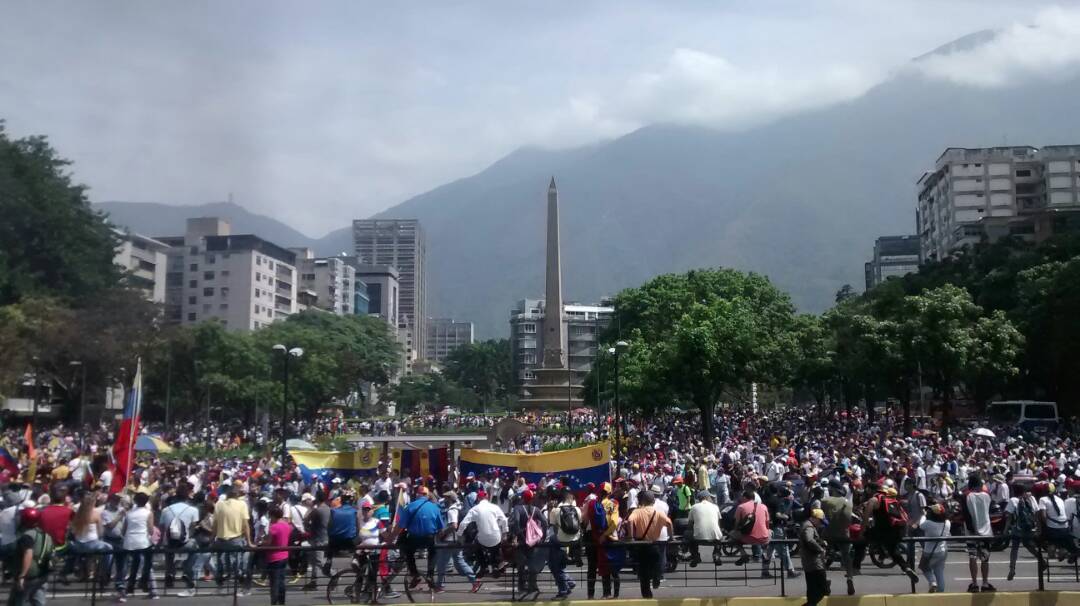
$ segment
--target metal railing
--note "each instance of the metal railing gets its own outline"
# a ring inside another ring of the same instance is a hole
[[[400,543],[342,549],[327,555],[327,546],[252,547],[217,544],[176,548],[159,546],[139,551],[116,550],[107,553],[74,555],[67,549],[56,551],[46,590],[54,597],[81,597],[95,606],[117,588],[149,590],[156,585],[159,595],[167,593],[163,583],[169,577],[196,589],[192,597],[228,598],[236,606],[242,596],[269,591],[269,580],[279,573],[285,575],[286,595],[303,595],[306,603],[383,603],[397,598],[397,592],[410,601],[434,601],[444,592],[465,602],[496,598],[517,601],[542,585],[546,589],[559,589],[558,581],[538,578],[546,567],[553,576],[560,558],[566,557],[566,578],[571,587],[585,587],[588,597],[593,597],[591,584],[618,595],[627,589],[636,596],[640,572],[638,558],[642,549],[657,549],[664,591],[700,596],[728,594],[737,595],[740,587],[758,594],[771,585],[778,596],[792,595],[791,580],[783,566],[782,550],[788,550],[792,570],[802,572],[797,539],[773,539],[757,548],[766,551],[754,560],[755,546],[726,540],[711,541],[677,539],[669,541],[614,541],[597,547],[589,541],[569,543],[546,542],[532,547],[503,543],[495,547],[439,543],[417,549],[418,582],[408,574],[406,551]],[[848,543],[881,571],[869,578],[887,579],[904,575],[877,542],[830,542],[828,572],[844,572],[837,549]],[[943,537],[906,537],[900,540],[901,567],[915,568],[919,546],[925,542],[945,542],[948,552],[977,543],[999,547],[1005,537],[951,536]],[[1074,562],[1066,565],[1051,563],[1046,541],[1035,540],[1038,591],[1043,591],[1050,582],[1080,585],[1080,566]],[[117,560],[150,557],[152,586],[139,570],[122,578],[116,575]],[[473,594],[474,585],[456,569],[454,559],[458,551],[474,573],[485,567],[482,596]],[[263,557],[270,552],[288,551],[287,563],[271,570]],[[196,558],[193,578],[184,579],[182,572],[189,558]],[[434,565],[447,560],[444,585],[435,585],[440,572]],[[330,564],[331,571],[317,570],[313,576],[310,570],[320,559]],[[3,595],[13,587],[8,574],[4,574]],[[77,573],[74,582],[61,578],[64,571]],[[742,552],[748,559],[740,566],[731,566]],[[761,566],[761,574],[751,573],[751,561]],[[910,580],[910,592],[917,591],[918,578]],[[621,587],[631,579],[636,587]]]

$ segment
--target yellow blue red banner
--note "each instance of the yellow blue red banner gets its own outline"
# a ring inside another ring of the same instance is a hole
[[[460,477],[464,479],[471,473],[477,475],[497,472],[501,475],[512,474],[517,471],[529,482],[537,482],[546,476],[552,476],[567,479],[572,489],[579,489],[590,483],[597,485],[610,480],[611,449],[609,442],[602,442],[590,446],[555,452],[532,454],[501,453],[482,450],[468,449],[462,450],[459,456],[459,465]]]
[[[377,447],[350,451],[289,451],[306,479],[326,479],[332,477],[338,477],[344,480],[375,475],[379,466],[381,450]],[[399,477],[408,478],[425,483],[431,478],[438,482],[446,481],[449,474],[449,453],[446,447],[426,449],[390,449],[391,468]]]

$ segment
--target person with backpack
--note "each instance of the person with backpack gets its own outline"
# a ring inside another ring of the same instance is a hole
[[[548,518],[549,528],[554,529],[554,540],[560,544],[552,547],[549,559],[549,565],[557,587],[556,599],[568,598],[575,586],[565,571],[575,549],[580,553],[580,543],[582,524],[582,515],[571,490],[565,486],[549,502]]]
[[[1039,515],[1044,537],[1049,544],[1068,553],[1068,561],[1071,565],[1076,562],[1078,554],[1077,548],[1070,532],[1070,520],[1066,513],[1064,501],[1056,494],[1054,490],[1050,489],[1047,494],[1039,499]]]
[[[1021,544],[1035,557],[1041,569],[1046,566],[1040,551],[1035,544],[1039,534],[1038,503],[1023,484],[1018,484],[1012,489],[1015,494],[1009,501],[1005,508],[1006,516],[1006,522],[1005,535],[1010,537],[1011,546],[1010,550],[1009,571],[1007,580],[1012,581],[1015,576],[1015,569]]]
[[[747,488],[742,493],[739,506],[735,510],[734,528],[730,535],[731,539],[739,543],[740,557],[733,563],[737,566],[744,566],[750,559],[745,550],[746,545],[755,546],[763,550],[767,548],[771,534],[769,509],[763,504],[758,502],[756,492],[751,488]],[[769,574],[767,561],[763,559],[762,576],[765,577]]]
[[[441,509],[437,503],[430,498],[430,491],[426,486],[420,486],[416,491],[416,498],[398,510],[397,524],[391,532],[389,543],[400,538],[397,542],[405,558],[410,578],[410,588],[418,586],[422,580],[416,562],[416,552],[420,549],[426,549],[428,566],[426,577],[433,586],[434,550],[435,536],[445,528]]]
[[[436,569],[435,592],[443,591],[446,572],[451,561],[458,573],[466,578],[471,584],[471,593],[477,593],[483,584],[478,581],[474,572],[466,561],[458,537],[460,519],[464,518],[461,513],[462,507],[455,492],[447,489],[443,494],[443,508],[445,520],[445,527],[439,536],[443,544],[436,550]]]
[[[514,550],[519,576],[518,583],[523,599],[532,593],[535,600],[539,593],[537,578],[545,563],[546,549],[541,548],[547,532],[547,522],[540,509],[534,503],[534,494],[532,490],[526,489],[521,495],[520,501],[514,507],[509,518],[509,527],[515,550]]]
[[[330,577],[333,573],[331,564],[335,555],[342,550],[351,554],[355,549],[359,525],[361,520],[361,513],[355,508],[352,495],[347,494],[342,497],[342,503],[337,507],[330,509],[328,528],[327,532],[328,538],[325,557],[324,574]]]
[[[14,578],[8,601],[8,606],[44,606],[46,598],[45,588],[54,550],[52,537],[41,529],[41,512],[34,508],[24,508],[19,513],[19,533],[14,550]]]
[[[464,543],[475,547],[478,565],[477,576],[482,577],[490,574],[496,576],[501,575],[499,546],[508,530],[508,520],[499,506],[488,500],[487,492],[479,489],[476,493],[477,501],[461,521],[461,536]]]
[[[900,545],[909,522],[906,511],[898,499],[895,484],[892,479],[885,479],[883,484],[871,483],[868,487],[871,495],[863,504],[863,521],[868,525],[864,534],[868,543],[875,543],[882,547],[887,557],[891,558],[896,564],[909,578],[913,584],[918,582],[918,576],[910,566],[907,559],[901,552]]]
[[[162,509],[160,517],[160,529],[165,545],[170,551],[166,552],[164,558],[165,565],[164,584],[167,589],[173,587],[175,580],[176,554],[170,550],[183,549],[194,549],[196,544],[191,531],[194,524],[198,522],[200,515],[197,507],[190,502],[190,485],[183,481],[177,486],[175,495],[169,499],[167,506]],[[187,557],[194,557],[191,553]]]
[[[968,488],[963,492],[962,507],[964,514],[966,528],[969,535],[984,537],[993,537],[990,515],[991,498],[980,473],[974,472],[969,475]],[[968,593],[992,592],[997,590],[989,581],[989,565],[990,545],[988,541],[978,540],[967,543],[971,581],[968,588]],[[981,568],[982,586],[978,585],[978,574]]]

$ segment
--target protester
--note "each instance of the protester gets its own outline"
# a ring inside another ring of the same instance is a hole
[[[667,528],[669,532],[673,531],[672,521],[664,514],[653,508],[655,499],[650,492],[646,491],[639,496],[639,505],[628,517],[629,534],[633,541],[648,543],[635,546],[633,551],[637,565],[642,598],[651,599],[654,582],[658,582],[660,575],[660,562],[658,546],[654,544],[659,538],[661,528]]]
[[[922,544],[922,553],[918,567],[926,576],[929,586],[929,593],[945,592],[945,566],[948,553],[947,543],[942,540],[924,540]],[[951,535],[951,523],[942,504],[938,503],[926,509],[925,514],[919,523],[919,529],[923,537],[940,539]]]
[[[808,519],[802,524],[799,535],[800,556],[805,576],[807,597],[806,606],[816,606],[829,592],[826,570],[827,545],[819,534],[819,530],[825,519],[825,513],[820,509],[813,509]]]

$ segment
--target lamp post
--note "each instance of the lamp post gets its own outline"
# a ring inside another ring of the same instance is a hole
[[[282,423],[281,450],[281,462],[282,470],[284,470],[287,463],[287,441],[289,417],[289,357],[299,358],[304,354],[303,349],[298,347],[288,348],[282,344],[275,344],[272,349],[276,352],[279,352],[283,358],[283,387],[284,391],[283,398]]]
[[[621,454],[622,450],[621,446],[622,430],[622,420],[619,384],[620,384],[619,373],[619,362],[620,354],[630,345],[625,341],[620,340],[616,342],[615,347],[609,349],[609,353],[614,354],[615,360],[615,422],[616,438],[615,442],[616,452],[616,461]]]
[[[81,431],[85,423],[86,393],[86,365],[81,361],[76,360],[69,362],[69,366],[74,367],[81,367],[80,392],[79,425]]]

